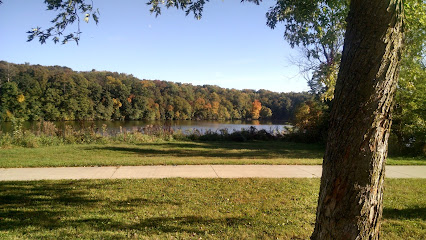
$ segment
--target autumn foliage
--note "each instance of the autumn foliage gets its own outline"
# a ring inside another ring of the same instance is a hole
[[[46,67],[38,65],[20,64],[12,64],[0,60],[0,121],[10,121],[12,117],[33,121],[43,120],[50,121],[73,120],[167,120],[191,119],[196,120],[261,119],[272,118],[287,120],[291,118],[294,113],[296,107],[311,97],[306,93],[277,93],[265,90],[246,90],[226,89],[211,85],[195,86],[188,84],[177,83],[155,80],[141,80],[131,75],[102,71],[76,72],[69,68],[56,66]],[[4,82],[3,79],[7,79],[10,75],[10,82]]]
[[[260,101],[256,99],[252,104],[252,109],[251,113],[252,119],[259,119],[260,116],[260,112],[262,108],[261,102]]]

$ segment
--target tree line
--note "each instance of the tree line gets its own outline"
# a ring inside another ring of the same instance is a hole
[[[241,119],[271,119],[290,120],[299,105],[313,96],[305,92],[299,93],[278,93],[266,90],[246,90],[226,89],[211,85],[195,86],[191,84],[169,82],[165,81],[140,79],[128,74],[104,71],[77,72],[67,67],[23,64],[15,64],[0,60],[0,121],[9,121],[13,118],[17,118],[30,121],[46,120],[51,121],[86,120],[210,120]]]

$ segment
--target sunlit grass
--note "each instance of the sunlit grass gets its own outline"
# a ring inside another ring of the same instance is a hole
[[[21,148],[1,149],[0,162],[0,167],[32,167],[55,166],[81,166],[136,165],[153,165],[202,164],[321,164],[322,160],[322,147],[318,145],[301,144],[281,142],[183,142],[173,141],[171,142],[165,142],[134,144],[98,144],[68,145],[32,148]]]
[[[415,157],[408,157],[410,156],[404,157],[394,157],[390,156],[392,157],[388,157],[387,162],[388,165],[426,165],[426,158],[421,156]]]
[[[8,149],[0,149],[0,167],[48,167],[71,166],[102,166],[147,165],[169,165],[192,164],[298,164],[317,165],[322,163],[324,147],[320,145],[276,141],[256,142],[205,142],[166,141],[161,142],[134,144],[87,144],[54,146],[34,148],[26,148],[16,147]],[[426,161],[424,158],[389,158],[388,165],[425,165]]]
[[[72,181],[0,182],[0,239],[121,239],[125,238],[154,239],[308,239],[313,230],[319,183],[319,179],[159,179],[155,180],[96,180]],[[421,179],[415,180],[387,179],[385,194],[382,234],[382,239],[426,239],[426,217],[426,180]]]

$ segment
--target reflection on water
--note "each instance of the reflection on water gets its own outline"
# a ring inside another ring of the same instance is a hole
[[[54,122],[58,129],[63,129],[68,125],[78,130],[78,129],[92,127],[101,131],[103,125],[105,124],[109,132],[116,132],[120,131],[120,127],[128,131],[136,131],[148,125],[161,126],[169,126],[176,131],[179,130],[183,132],[197,129],[202,133],[209,131],[217,131],[220,129],[228,129],[229,132],[237,131],[243,129],[247,129],[253,126],[258,130],[275,131],[284,131],[286,127],[292,127],[288,123],[281,121],[266,121],[258,120],[246,121],[242,120],[218,121],[211,120],[207,121],[175,120],[173,121],[145,120],[143,121],[64,121]],[[0,130],[3,132],[12,132],[12,124],[9,122],[0,123]],[[37,122],[24,122],[22,127],[26,130],[37,130]]]

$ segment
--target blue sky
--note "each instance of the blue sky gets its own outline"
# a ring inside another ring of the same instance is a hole
[[[157,18],[149,13],[149,8],[144,0],[94,0],[95,8],[100,8],[100,21],[97,26],[92,22],[81,24],[81,41],[78,46],[72,42],[65,45],[49,43],[41,45],[35,40],[27,44],[27,31],[37,26],[47,28],[55,13],[47,10],[43,0],[5,0],[0,7],[0,59],[16,63],[28,62],[33,64],[66,66],[78,71],[103,70],[127,73],[142,79],[155,79],[199,85],[208,84],[229,88],[244,89],[265,89],[281,92],[296,92],[309,90],[306,81],[299,73],[299,69],[291,61],[300,57],[296,48],[292,50],[283,37],[283,24],[273,30],[266,26],[265,14],[273,2],[267,0],[259,6],[234,0],[214,1],[206,4],[202,20],[195,20],[191,15],[185,16],[184,12],[173,9],[163,10],[162,15]]]

